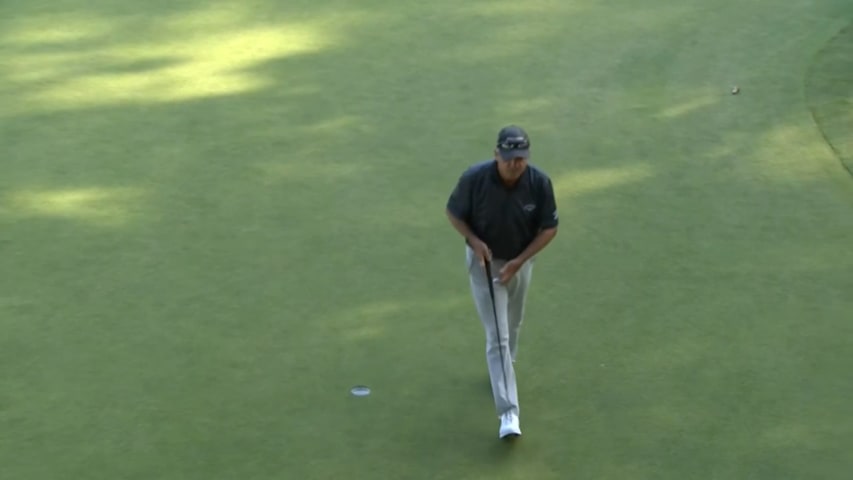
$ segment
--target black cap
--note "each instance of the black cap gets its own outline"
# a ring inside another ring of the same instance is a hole
[[[518,157],[529,158],[530,141],[526,132],[520,127],[513,125],[502,128],[498,134],[497,147],[503,160],[511,160]]]

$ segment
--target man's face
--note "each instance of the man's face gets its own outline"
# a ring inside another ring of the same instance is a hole
[[[495,150],[495,155],[499,172],[503,179],[509,181],[514,181],[521,177],[527,167],[527,159],[523,157],[518,157],[507,160],[502,157],[499,151]]]

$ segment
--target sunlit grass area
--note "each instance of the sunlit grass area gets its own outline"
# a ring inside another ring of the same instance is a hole
[[[5,20],[6,27],[0,37],[5,58],[3,68],[9,90],[4,114],[34,110],[59,110],[125,103],[147,104],[236,94],[273,86],[272,80],[251,70],[266,61],[311,53],[334,47],[342,32],[357,21],[357,16],[343,16],[335,23],[300,18],[273,23],[260,20],[250,4],[211,3],[198,9],[161,16],[130,15],[116,18],[98,14],[47,12]]]
[[[131,189],[109,188],[87,188],[55,191],[24,191],[12,193],[0,208],[0,212],[12,218],[32,216],[64,218],[106,226],[117,226],[124,223],[134,210],[133,204],[144,201],[142,193]]]
[[[308,27],[290,26],[284,28],[217,30],[206,35],[200,35],[152,44],[99,49],[80,55],[56,55],[10,62],[10,69],[26,73],[13,79],[22,82],[37,82],[47,77],[62,76],[62,71],[93,57],[105,62],[103,71],[79,74],[39,92],[33,100],[43,105],[79,107],[124,101],[170,101],[251,91],[265,85],[264,80],[243,71],[267,59],[302,53],[323,47],[319,35]]]
[[[567,200],[567,205],[570,209],[570,199],[574,196],[581,196],[600,189],[604,190],[632,182],[647,180],[652,174],[648,165],[637,165],[629,168],[600,169],[589,171],[570,171],[552,179],[556,195]]]
[[[847,480],[853,468],[853,422],[850,417],[853,290],[853,182],[837,160],[849,158],[849,81],[853,77],[842,29],[852,13],[850,1],[691,0],[395,2],[388,0],[207,1],[34,0],[0,5],[0,479],[343,479],[814,479]],[[446,199],[465,167],[491,156],[496,131],[508,122],[524,125],[533,137],[533,163],[551,175],[560,211],[560,234],[536,261],[517,366],[524,436],[512,445],[499,442],[484,355],[485,338],[469,292],[463,242],[443,216]],[[351,386],[369,385],[371,396],[353,397]]]

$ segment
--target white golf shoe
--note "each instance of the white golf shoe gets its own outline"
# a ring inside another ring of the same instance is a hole
[[[500,417],[501,421],[501,424],[499,432],[499,438],[504,438],[508,436],[520,436],[521,432],[519,424],[519,420],[518,416],[511,412],[507,412]]]

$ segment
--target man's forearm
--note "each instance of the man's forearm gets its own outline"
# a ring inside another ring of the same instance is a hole
[[[534,256],[550,243],[557,233],[557,227],[548,229],[541,230],[531,243],[528,246],[516,259],[522,264]]]
[[[446,212],[448,218],[453,226],[466,240],[471,241],[477,238],[466,222],[456,217],[448,210]]]

